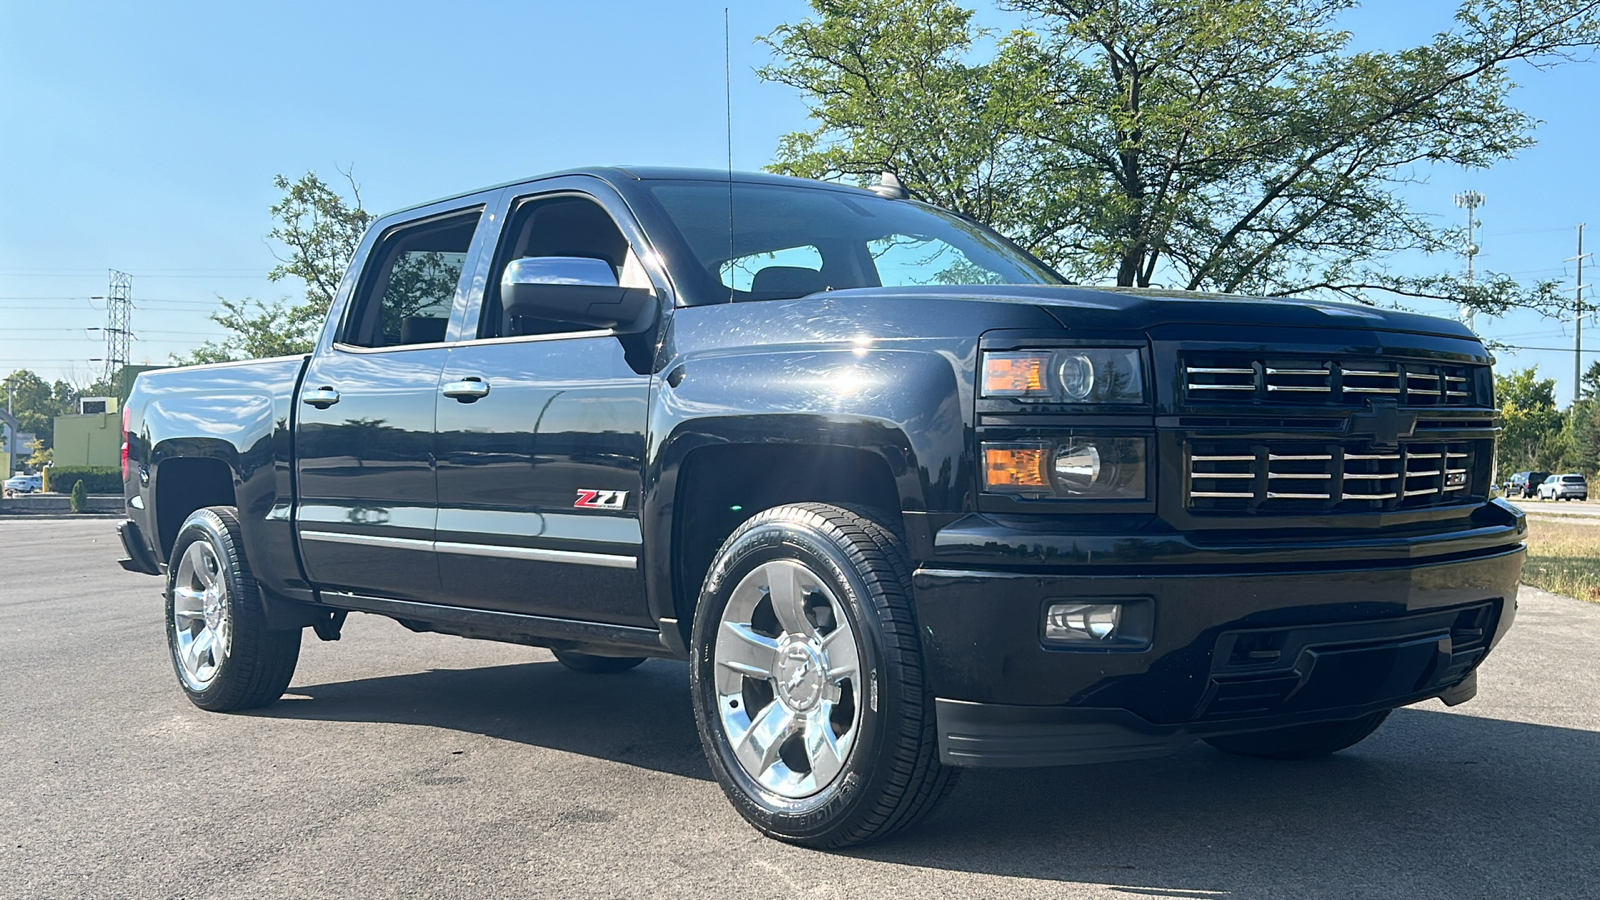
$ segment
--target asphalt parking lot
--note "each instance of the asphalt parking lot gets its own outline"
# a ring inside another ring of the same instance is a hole
[[[1600,607],[1524,588],[1516,627],[1480,673],[1480,698],[1450,711],[1434,700],[1399,712],[1370,740],[1333,758],[1302,764],[1232,759],[1198,744],[1164,760],[1056,770],[970,771],[940,811],[908,837],[844,854],[825,854],[762,840],[741,821],[709,778],[692,725],[685,665],[657,660],[618,676],[571,674],[541,650],[408,632],[389,620],[353,615],[341,643],[306,641],[296,679],[284,701],[254,715],[210,715],[191,706],[178,690],[164,647],[158,579],[122,572],[111,521],[0,521],[0,897],[775,897],[1596,898],[1600,883]]]

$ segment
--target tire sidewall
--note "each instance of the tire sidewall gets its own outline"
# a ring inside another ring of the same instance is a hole
[[[216,514],[207,509],[195,511],[184,523],[174,542],[168,565],[165,610],[168,655],[180,686],[196,705],[205,708],[220,704],[229,687],[241,626],[249,627],[241,602],[247,588],[238,567],[239,553],[225,524]],[[209,684],[202,690],[196,690],[185,680],[178,652],[174,611],[176,582],[183,554],[197,541],[208,541],[217,557],[226,589],[229,617],[229,652],[219,665]]]
[[[714,560],[694,620],[691,645],[691,686],[700,734],[715,776],[742,815],[764,830],[797,839],[823,834],[851,817],[874,792],[877,781],[887,777],[888,766],[879,759],[886,747],[885,728],[897,712],[892,705],[901,702],[884,679],[884,633],[871,590],[836,539],[810,524],[786,519],[763,522],[736,535]],[[810,797],[795,799],[780,797],[752,778],[738,761],[722,725],[714,675],[714,640],[732,589],[756,567],[781,558],[800,562],[828,582],[857,636],[862,675],[857,700],[861,717],[858,734],[840,773],[828,787]]]

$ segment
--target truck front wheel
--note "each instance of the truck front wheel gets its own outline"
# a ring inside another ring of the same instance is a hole
[[[712,563],[694,618],[691,640],[691,686],[698,729],[712,772],[738,811],[765,835],[813,847],[837,848],[885,837],[922,819],[948,791],[955,773],[938,761],[933,704],[924,679],[905,554],[895,534],[872,517],[830,505],[807,503],[770,508],[746,521],[724,543]]]
[[[1213,747],[1231,754],[1288,760],[1305,759],[1323,756],[1348,748],[1370,736],[1389,716],[1390,710],[1382,710],[1354,720],[1307,724],[1265,731],[1221,736],[1205,739]]]
[[[268,630],[258,588],[244,557],[237,514],[233,507],[208,507],[192,513],[180,528],[169,562],[166,601],[168,647],[181,687],[196,707],[221,712],[262,707],[277,700],[290,683],[299,655],[301,630]]]

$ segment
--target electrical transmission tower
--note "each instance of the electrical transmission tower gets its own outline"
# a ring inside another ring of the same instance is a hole
[[[1467,209],[1467,237],[1463,252],[1466,258],[1466,283],[1469,294],[1474,286],[1474,260],[1480,249],[1475,242],[1475,228],[1482,223],[1476,219],[1476,209],[1485,203],[1484,195],[1476,191],[1468,191],[1453,195],[1456,207]],[[1459,317],[1469,330],[1473,328],[1474,307],[1469,303],[1463,303],[1459,309]]]
[[[131,275],[115,270],[109,270],[109,289],[107,297],[107,319],[105,329],[106,348],[105,357],[105,381],[112,384],[130,360],[131,320]]]

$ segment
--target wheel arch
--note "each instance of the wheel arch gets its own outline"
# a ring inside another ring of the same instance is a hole
[[[880,424],[858,423],[843,433],[857,440],[730,441],[701,434],[674,464],[669,485],[657,486],[655,508],[647,510],[649,552],[647,580],[652,609],[657,619],[676,621],[677,635],[687,647],[688,631],[701,586],[715,553],[726,538],[755,513],[782,504],[811,501],[874,510],[890,518],[882,524],[903,535],[906,527],[905,511],[920,509],[917,498],[904,495],[904,477],[909,449]],[[794,421],[787,421],[783,430],[768,433],[793,433]],[[826,423],[837,436],[841,422]]]

